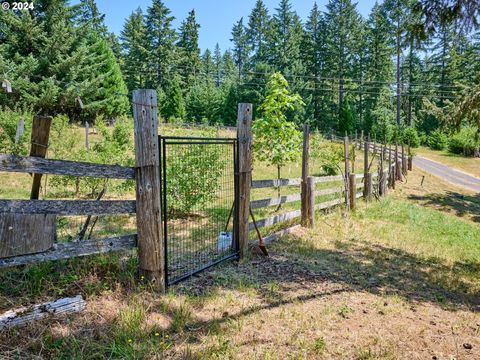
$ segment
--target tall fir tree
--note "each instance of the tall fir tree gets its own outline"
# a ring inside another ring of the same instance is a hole
[[[148,57],[149,46],[147,40],[147,31],[144,20],[144,15],[141,9],[139,8],[127,18],[120,36],[122,51],[122,68],[126,83],[129,90],[145,88],[149,70],[148,64],[145,61]]]
[[[177,45],[180,51],[179,66],[184,86],[186,92],[191,87],[200,69],[201,64],[200,55],[200,50],[198,44],[200,25],[197,23],[195,15],[195,10],[191,10],[189,13],[187,18],[181,24],[179,32],[179,38]]]
[[[147,36],[149,43],[149,49],[147,61],[152,74],[147,77],[146,86],[156,88],[165,91],[168,86],[173,74],[172,69],[176,62],[176,53],[175,48],[176,32],[172,25],[174,17],[170,15],[171,11],[165,5],[161,0],[153,0],[151,5],[147,10],[146,20]]]
[[[250,47],[248,41],[248,37],[246,28],[243,24],[243,17],[232,27],[232,36],[231,40],[233,44],[233,58],[238,71],[238,78],[240,79],[243,72],[245,66],[249,58],[250,51]]]
[[[268,10],[262,0],[257,0],[249,16],[247,32],[247,40],[252,53],[250,60],[251,61],[250,68],[254,68],[258,65],[268,63],[268,44],[269,36],[271,36],[271,19],[268,13]]]

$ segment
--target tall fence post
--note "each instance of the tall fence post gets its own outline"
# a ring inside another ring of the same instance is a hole
[[[405,146],[403,142],[402,141],[401,147],[402,157],[401,162],[402,160],[402,173],[403,173],[405,177],[407,173],[407,158],[405,150]]]
[[[246,255],[248,247],[248,243],[250,199],[250,195],[252,175],[252,154],[251,150],[252,142],[252,132],[251,128],[252,124],[253,106],[248,103],[241,103],[238,105],[237,126],[238,148],[239,178],[239,193],[238,216],[238,245],[239,255],[241,259]]]
[[[349,176],[349,187],[350,205],[350,209],[353,210],[355,209],[356,205],[356,192],[357,194],[356,187],[356,177],[355,173],[351,173]]]
[[[136,213],[139,262],[139,273],[142,278],[152,283],[157,290],[165,292],[165,250],[162,229],[162,221],[160,201],[160,171],[157,108],[157,95],[155,90],[147,89],[134,90],[132,97],[134,121],[135,154],[136,164]]]
[[[399,155],[398,142],[396,142],[395,145],[395,179],[401,181],[402,179],[402,166],[400,158],[399,160]]]
[[[309,125],[304,123],[303,130],[303,140],[302,163],[302,172],[301,195],[301,220],[302,226],[306,227],[310,226],[310,219],[311,215],[309,214],[310,210],[310,206],[309,202],[310,200],[309,191],[308,187],[307,180],[309,176]]]
[[[368,139],[364,144],[364,184],[363,195],[366,200],[367,196],[367,178],[369,163],[369,158],[368,160],[369,153],[369,149],[370,145]]]
[[[52,120],[52,118],[48,116],[42,116],[36,115],[33,119],[31,137],[31,145],[30,156],[37,157],[45,158],[47,153],[50,129]],[[33,174],[33,180],[30,199],[34,200],[38,199],[41,185],[42,174]]]
[[[347,133],[344,138],[344,145],[345,165],[345,172],[344,176],[345,186],[345,202],[347,210],[350,209],[349,185],[349,175],[350,171],[349,156],[349,139]]]
[[[369,172],[366,177],[366,200],[369,201],[371,200],[373,184],[373,173]]]

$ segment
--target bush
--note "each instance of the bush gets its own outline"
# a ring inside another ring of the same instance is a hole
[[[408,127],[403,130],[402,135],[402,139],[403,143],[408,144],[412,147],[416,148],[420,146],[420,139],[418,134],[415,128],[413,127]]]
[[[23,112],[10,110],[9,108],[1,109],[0,107],[0,153],[7,153],[21,155],[28,155],[30,148],[30,144],[32,120],[32,114]],[[24,130],[23,135],[19,138],[17,142],[15,140],[18,122],[22,119],[24,120]]]
[[[197,145],[193,144],[186,147],[182,145],[172,145],[179,147],[180,153],[172,152],[170,157],[167,153],[166,173],[167,185],[167,203],[170,210],[174,210],[179,216],[191,214],[194,209],[202,206],[212,201],[218,196],[217,191],[220,185],[221,176],[225,167],[227,166],[227,162],[223,156],[223,151],[222,147],[207,145]]]
[[[449,151],[456,154],[462,154],[466,156],[474,156],[480,147],[480,140],[476,129],[471,127],[464,127],[459,131],[451,136],[448,145]]]
[[[315,158],[314,164],[320,164],[321,173],[324,175],[338,175],[340,170],[339,163],[344,160],[343,147],[341,144],[337,144],[325,141],[321,135],[314,135],[311,139],[311,146],[310,144],[312,158]]]
[[[446,148],[448,144],[448,136],[439,129],[436,129],[435,131],[431,133],[428,137],[427,143],[430,148],[436,150],[442,150]]]

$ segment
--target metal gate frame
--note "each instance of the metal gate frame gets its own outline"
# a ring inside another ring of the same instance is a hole
[[[165,281],[165,287],[169,286],[189,278],[194,275],[222,262],[232,259],[239,259],[239,228],[238,224],[239,218],[239,179],[238,138],[223,138],[201,137],[167,136],[158,135],[159,150],[160,170],[160,194],[162,214],[163,235],[164,247]],[[166,148],[168,144],[194,145],[203,144],[230,144],[233,146],[234,178],[234,200],[232,217],[233,225],[233,237],[232,241],[234,247],[233,252],[222,258],[211,262],[200,267],[172,281],[169,280],[168,257],[168,227],[167,204],[167,183],[166,179],[167,169],[167,165]]]

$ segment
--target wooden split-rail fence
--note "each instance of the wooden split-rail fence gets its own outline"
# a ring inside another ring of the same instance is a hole
[[[103,253],[111,251],[124,251],[137,248],[139,259],[139,276],[143,279],[150,281],[161,291],[165,291],[165,251],[162,231],[160,189],[158,128],[156,92],[152,90],[135,90],[133,94],[133,103],[136,167],[70,161],[45,158],[52,118],[35,116],[32,127],[32,143],[30,156],[0,154],[0,172],[33,173],[31,200],[0,200],[0,269],[8,267]],[[241,258],[246,253],[254,225],[250,220],[250,208],[254,210],[300,201],[300,209],[256,220],[257,228],[267,227],[300,217],[302,226],[311,227],[315,224],[315,211],[326,209],[345,203],[348,209],[354,209],[359,196],[369,200],[374,196],[381,196],[406,174],[405,156],[404,152],[366,141],[362,143],[356,141],[355,146],[365,151],[365,166],[362,174],[354,174],[351,170],[348,153],[349,145],[348,137],[332,140],[344,142],[345,156],[345,170],[342,175],[317,177],[309,176],[309,128],[305,124],[303,135],[302,177],[295,179],[265,180],[252,180],[251,126],[253,109],[251,104],[239,104],[237,129],[239,172],[238,250]],[[46,174],[136,180],[136,200],[39,200],[40,180]],[[56,216],[101,215],[106,214],[136,214],[137,232],[133,234],[76,242],[56,243]],[[298,187],[299,191],[293,194],[250,201],[250,190],[269,187]],[[368,159],[370,153],[379,157],[379,170],[374,172]],[[317,189],[317,184],[333,184],[326,188]],[[325,196],[334,197],[324,201],[316,201]],[[288,229],[279,233],[287,233]]]

